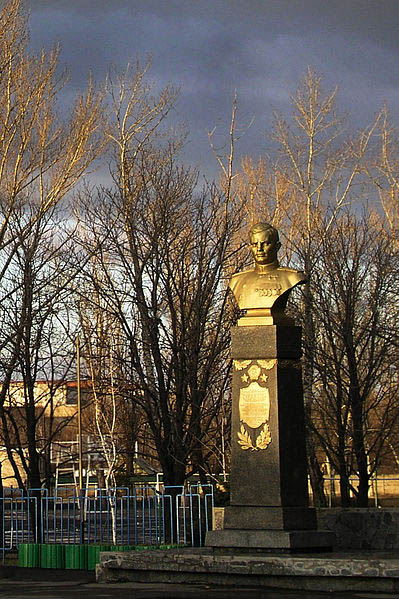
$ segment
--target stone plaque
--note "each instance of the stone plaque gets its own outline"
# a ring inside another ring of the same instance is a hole
[[[255,429],[257,428],[269,420],[270,404],[269,391],[266,387],[262,387],[256,382],[252,382],[249,386],[240,390],[239,407],[240,421]]]

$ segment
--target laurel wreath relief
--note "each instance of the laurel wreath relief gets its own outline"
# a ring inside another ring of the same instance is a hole
[[[245,429],[243,425],[238,433],[238,442],[243,450],[249,450],[253,451],[266,449],[269,445],[271,441],[271,436],[267,421],[263,426],[256,440],[255,445],[253,444],[249,434]]]

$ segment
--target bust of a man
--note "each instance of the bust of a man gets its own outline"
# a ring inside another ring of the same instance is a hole
[[[289,294],[293,288],[306,282],[306,278],[304,272],[289,268],[280,266],[277,258],[277,254],[281,246],[279,239],[278,231],[271,225],[267,223],[258,223],[252,227],[249,234],[250,238],[250,249],[255,261],[254,268],[233,275],[229,285],[237,301],[239,308],[246,313],[238,322],[238,326],[267,325],[279,324],[290,325],[294,324],[294,320],[284,314]]]

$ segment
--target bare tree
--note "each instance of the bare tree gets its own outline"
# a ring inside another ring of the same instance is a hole
[[[130,398],[146,416],[167,485],[181,485],[192,470],[199,473],[205,482],[207,452],[204,442],[228,386],[229,310],[227,304],[225,269],[231,259],[240,220],[231,208],[230,195],[214,187],[203,192],[197,191],[197,173],[178,165],[176,157],[183,141],[165,130],[164,121],[173,104],[175,93],[168,87],[157,97],[151,96],[144,76],[148,68],[137,65],[129,80],[129,72],[108,82],[115,116],[111,117],[108,133],[115,149],[114,190],[100,190],[96,199],[86,204],[86,239],[91,247],[97,246],[95,270],[102,276],[91,274],[90,282],[113,319],[117,319],[126,339],[123,364],[119,369],[130,383]]]
[[[362,218],[346,213],[334,221],[327,235],[323,238],[318,262],[313,277],[313,304],[314,316],[320,327],[313,355],[317,382],[314,391],[315,412],[320,420],[314,422],[314,429],[333,466],[340,475],[342,504],[349,505],[351,489],[355,495],[358,507],[367,507],[369,480],[377,468],[399,415],[396,391],[388,382],[392,366],[397,360],[396,336],[398,280],[398,255],[378,217],[368,214]],[[358,476],[359,484],[358,489],[350,484],[350,476],[353,472]]]
[[[136,390],[135,400],[147,417],[154,438],[166,485],[181,485],[192,470],[200,473],[205,480],[204,440],[222,401],[228,383],[229,311],[226,307],[227,293],[223,277],[224,265],[229,256],[229,242],[240,223],[226,212],[223,196],[215,193],[198,195],[195,191],[196,178],[190,171],[176,166],[171,156],[152,150],[140,155],[140,161],[130,173],[138,179],[129,181],[130,192],[127,196],[120,190],[102,197],[102,203],[88,219],[101,231],[107,230],[106,242],[100,246],[98,257],[104,274],[97,291],[107,303],[108,309],[119,321],[127,340],[131,383]]]
[[[378,136],[375,148],[374,159],[368,162],[364,165],[364,169],[378,193],[382,209],[389,227],[390,236],[394,244],[398,247],[399,241],[399,167],[398,154],[399,146],[398,129],[392,124],[387,105],[385,105],[379,114],[378,127]]]
[[[0,337],[0,365],[2,384],[0,391],[0,405],[5,437],[7,430],[4,413],[4,407],[12,377],[17,373],[23,374],[27,387],[26,417],[32,421],[32,428],[28,434],[29,457],[26,463],[29,483],[36,487],[40,486],[37,447],[34,437],[37,421],[34,411],[32,389],[43,363],[47,361],[46,377],[54,376],[51,360],[54,332],[50,333],[58,298],[64,296],[65,282],[52,280],[51,267],[58,275],[54,247],[53,264],[50,268],[49,228],[53,210],[70,191],[104,147],[104,138],[99,125],[105,120],[102,116],[102,96],[90,81],[85,92],[77,98],[68,118],[61,118],[57,111],[57,99],[67,81],[66,74],[58,71],[58,47],[48,52],[43,50],[37,55],[29,53],[27,20],[21,0],[8,0],[0,12],[0,267],[1,309],[4,317]],[[38,355],[46,344],[45,358]],[[54,229],[53,234],[56,240],[58,232]],[[59,293],[55,288],[60,283]]]
[[[40,488],[44,476],[48,481],[51,475],[49,462],[51,441],[68,422],[67,417],[61,422],[55,418],[58,390],[74,370],[74,345],[65,341],[74,335],[73,330],[76,326],[71,311],[72,282],[81,265],[81,258],[74,249],[73,227],[63,221],[55,207],[48,210],[26,231],[25,224],[32,216],[25,203],[18,219],[9,223],[9,230],[18,242],[8,270],[0,282],[2,297],[0,309],[4,329],[9,340],[3,347],[3,361],[9,353],[14,360],[13,377],[23,382],[23,402],[16,407],[9,391],[0,407],[0,415],[2,422],[2,435],[5,440],[9,459],[13,465],[19,485],[23,486],[21,474],[13,458],[13,449],[18,452],[30,488]],[[38,381],[47,383],[45,393],[38,393]],[[43,474],[41,462],[46,470]]]

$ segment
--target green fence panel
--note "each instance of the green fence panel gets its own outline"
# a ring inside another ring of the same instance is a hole
[[[19,567],[24,567],[31,568],[40,567],[40,544],[28,543],[21,543],[18,547],[18,563]]]
[[[65,556],[65,569],[82,569],[86,570],[88,562],[88,550],[87,545],[77,544],[67,544],[64,546]]]
[[[110,551],[110,545],[88,545],[87,570],[95,570],[97,562],[99,562],[100,552],[105,551]]]
[[[65,568],[65,551],[63,545],[51,544],[41,544],[41,562],[40,564],[42,568],[54,568],[61,569]]]
[[[67,569],[83,569],[94,570],[99,560],[100,552],[105,551],[114,551],[118,552],[133,551],[144,551],[160,549],[170,549],[176,547],[176,545],[161,545],[157,546],[141,545],[94,545],[72,544],[60,545],[62,544],[45,544],[21,543],[18,548],[18,566],[34,568],[33,567]]]

